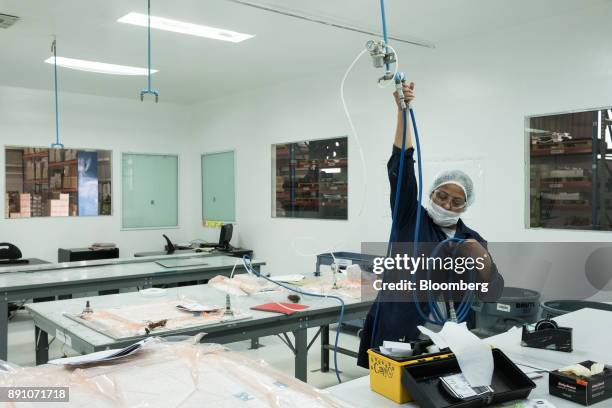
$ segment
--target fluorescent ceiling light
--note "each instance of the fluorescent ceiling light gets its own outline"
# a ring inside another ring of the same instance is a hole
[[[76,59],[61,57],[57,57],[57,65],[67,68],[84,71],[106,74],[121,75],[144,76],[148,74],[148,69],[143,68],[119,65]],[[55,61],[55,57],[51,57],[44,61],[49,64],[54,64]],[[152,69],[150,73],[155,73],[159,71]]]
[[[188,23],[160,17],[151,16],[150,24],[152,28],[168,31],[191,35],[226,41],[237,43],[254,37],[254,35],[245,34],[223,29]],[[148,27],[148,15],[132,12],[116,20],[120,22],[144,27]]]

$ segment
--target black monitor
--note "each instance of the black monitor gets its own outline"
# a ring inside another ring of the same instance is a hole
[[[223,249],[230,249],[230,242],[232,237],[233,229],[233,224],[224,224],[221,228],[219,240],[218,248]]]

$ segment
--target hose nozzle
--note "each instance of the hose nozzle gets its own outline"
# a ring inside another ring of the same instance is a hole
[[[397,72],[395,75],[394,79],[395,83],[396,91],[398,95],[400,105],[402,109],[403,110],[407,109],[407,106],[404,93],[403,90],[403,84],[406,80],[406,75],[402,72]]]

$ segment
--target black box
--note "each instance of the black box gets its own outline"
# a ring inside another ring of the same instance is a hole
[[[93,250],[89,248],[74,248],[70,249],[58,248],[58,262],[67,262],[84,261],[95,260],[114,259],[119,258],[119,248],[113,247],[115,248],[105,248]]]
[[[494,390],[494,393],[481,398],[465,400],[457,400],[451,397],[442,387],[440,377],[462,372],[455,357],[439,360],[431,361],[404,367],[402,381],[410,394],[419,407],[424,408],[479,408],[519,399],[526,399],[530,393],[532,389],[536,387],[535,383],[521,370],[499,349],[493,349],[494,369],[491,386]]]
[[[574,375],[561,372],[557,370],[549,373],[549,394],[587,406],[594,404],[612,397],[612,369],[606,366],[603,372],[588,378],[578,377]],[[589,368],[596,362],[591,361],[586,361],[579,364]]]

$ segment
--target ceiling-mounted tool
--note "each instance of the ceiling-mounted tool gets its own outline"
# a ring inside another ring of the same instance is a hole
[[[63,149],[64,145],[60,142],[59,125],[59,109],[58,86],[57,63],[57,47],[56,38],[54,37],[51,47],[54,59],[54,87],[55,109],[55,116],[56,134],[56,138],[55,143],[51,143],[51,148],[58,149]]]
[[[140,97],[141,101],[144,101],[144,97],[146,94],[155,95],[155,102],[157,103],[159,99],[159,91],[152,89],[151,82],[152,71],[151,68],[151,0],[147,0],[147,14],[148,18],[147,31],[147,40],[148,38],[147,47],[148,63],[147,67],[148,71],[147,80],[147,89],[140,92]]]

